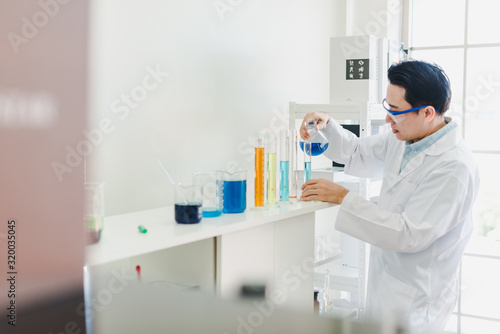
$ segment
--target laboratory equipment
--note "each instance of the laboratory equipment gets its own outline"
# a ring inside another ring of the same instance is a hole
[[[246,200],[247,180],[246,182],[247,175],[247,171],[238,171],[232,172],[225,171],[221,172],[223,185],[222,187],[223,197],[223,213],[243,213],[246,209]]]
[[[316,156],[321,154],[327,149],[329,144],[328,140],[325,136],[321,131],[316,129],[317,124],[316,120],[312,120],[306,124],[306,129],[310,136],[310,138],[305,141],[300,142],[301,149],[304,151],[304,142],[310,143],[310,156]]]
[[[177,184],[174,186],[175,190],[174,196],[175,204],[174,206],[175,210],[175,219],[177,223],[182,224],[195,224],[200,222],[202,218],[202,199],[201,188],[199,185],[193,184],[187,185]]]
[[[264,207],[264,179],[265,181],[264,168],[265,159],[264,152],[264,144],[265,136],[263,131],[259,132],[255,149],[255,172],[254,176],[255,182],[255,207]]]
[[[304,158],[304,183],[311,179],[311,157],[312,143],[306,141],[303,146]]]
[[[421,110],[420,109],[428,107],[430,105],[425,105],[400,111],[395,111],[391,110],[391,107],[384,97],[382,101],[382,105],[385,110],[387,111],[387,115],[396,123],[399,123],[406,119],[405,113],[406,114],[410,112]]]
[[[330,273],[328,268],[324,276],[324,287],[320,302],[320,308],[319,312],[321,316],[326,316],[332,312],[333,306],[333,302],[330,293]]]
[[[281,129],[280,132],[280,201],[289,201],[289,173],[290,165],[289,167],[290,135],[290,129]]]
[[[92,244],[97,242],[100,240],[104,222],[104,183],[92,182],[86,182],[84,185],[86,205],[85,206],[84,221],[86,240],[86,244]]]
[[[275,132],[268,132],[267,141],[267,180],[266,205],[272,205],[276,204],[276,180],[277,148],[277,137]]]
[[[193,183],[201,187],[202,193],[202,203],[203,217],[217,217],[221,215],[223,210],[223,196],[222,198],[223,190],[223,181],[220,175],[219,176],[220,172],[194,172],[193,175]]]
[[[157,158],[157,160],[160,166],[166,175],[172,185],[176,190],[176,185],[173,179],[170,175],[166,168],[159,158]],[[180,196],[180,198],[184,204],[188,204],[188,203],[187,199],[182,197],[183,195],[182,193],[178,193],[175,195]]]
[[[291,135],[290,140],[291,138],[290,151],[290,174],[289,195],[289,199],[293,200],[297,199],[297,189],[298,177],[297,168],[298,140],[297,129],[291,128]]]

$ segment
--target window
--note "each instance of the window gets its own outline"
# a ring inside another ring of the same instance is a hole
[[[457,120],[461,125],[463,138],[473,153],[480,170],[481,180],[480,190],[473,211],[475,230],[461,265],[461,284],[460,297],[455,311],[446,328],[447,333],[468,334],[500,333],[500,309],[497,305],[500,294],[500,187],[500,141],[493,135],[499,131],[500,123],[500,33],[500,21],[497,17],[500,3],[496,0],[406,0],[409,11],[408,35],[410,57],[435,62],[443,68],[450,78],[452,89],[452,102],[450,110],[447,114]]]

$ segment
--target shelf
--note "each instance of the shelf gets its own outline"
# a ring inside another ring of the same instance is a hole
[[[315,268],[318,268],[324,265],[335,261],[341,258],[342,258],[342,252],[339,250],[329,256],[322,259],[315,259],[315,265],[314,263]]]
[[[187,225],[177,224],[174,219],[174,210],[173,206],[108,217],[105,218],[101,240],[97,243],[86,247],[86,264],[90,266],[103,264],[190,243],[275,222],[303,215],[334,206],[333,204],[321,202],[299,202],[287,204],[281,204],[277,207],[249,208],[242,214],[225,214],[215,218],[203,218],[199,224]],[[139,224],[145,226],[149,232],[141,234],[138,229]]]
[[[327,268],[330,272],[330,288],[334,290],[346,291],[353,292],[357,292],[358,288],[358,268],[351,267],[345,266],[341,264],[337,262],[331,262],[321,266],[315,268],[315,286],[320,287],[324,287],[324,278]]]
[[[357,309],[355,308],[346,308],[340,307],[333,305],[331,311],[328,315],[322,315],[322,317],[333,318],[341,319],[346,320],[351,320],[355,318],[357,314]]]

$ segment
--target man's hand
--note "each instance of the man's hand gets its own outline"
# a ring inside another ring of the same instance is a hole
[[[344,198],[349,191],[345,188],[335,183],[325,179],[311,179],[302,185],[302,194],[300,200],[305,201],[320,201],[327,202],[335,204],[341,204]]]
[[[323,130],[326,128],[326,124],[330,121],[330,116],[326,113],[319,112],[319,113],[313,112],[315,113],[310,113],[306,114],[301,125],[300,130],[300,135],[302,139],[306,140],[310,138],[310,134],[307,132],[306,125],[308,123],[311,121],[316,120],[317,125],[316,126],[316,130]]]

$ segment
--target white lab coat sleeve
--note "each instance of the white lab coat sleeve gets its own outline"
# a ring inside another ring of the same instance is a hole
[[[360,177],[381,177],[383,173],[383,166],[388,143],[388,133],[383,133],[371,136],[361,139],[351,132],[345,129],[331,118],[324,131],[325,135],[329,142],[328,148],[324,153],[324,155],[335,162],[345,164],[345,170],[347,174]]]
[[[466,221],[472,205],[477,183],[472,175],[468,175],[466,170],[459,171],[446,169],[442,169],[430,173],[428,177],[420,183],[410,197],[402,213],[395,213],[381,208],[351,191],[346,195],[340,207],[336,222],[336,228],[340,231],[362,240],[383,249],[409,253],[418,252],[426,248],[457,225]]]

